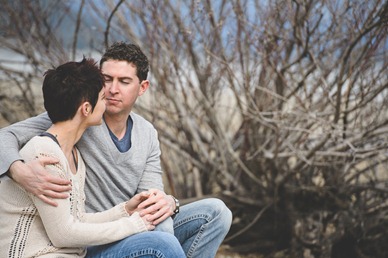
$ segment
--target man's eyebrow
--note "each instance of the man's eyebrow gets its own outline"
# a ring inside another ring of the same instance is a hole
[[[119,80],[134,80],[130,77],[118,77]],[[103,73],[103,76],[111,78],[112,78],[114,77],[108,74]]]
[[[118,77],[119,80],[134,80],[130,77]]]

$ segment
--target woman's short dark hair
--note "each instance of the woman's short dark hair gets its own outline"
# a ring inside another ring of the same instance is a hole
[[[44,75],[45,76],[42,87],[44,102],[44,106],[49,116],[53,123],[69,120],[73,118],[82,102],[86,101],[90,102],[93,110],[98,100],[99,94],[104,85],[104,78],[94,59],[88,59],[84,57],[82,61],[78,62],[68,62],[57,67],[46,71]]]

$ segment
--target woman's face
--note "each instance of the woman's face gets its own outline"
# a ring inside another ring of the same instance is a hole
[[[97,102],[92,113],[91,113],[89,118],[90,124],[91,126],[96,125],[100,125],[102,122],[102,118],[106,108],[105,99],[105,93],[104,89],[102,89],[99,94],[99,97]]]

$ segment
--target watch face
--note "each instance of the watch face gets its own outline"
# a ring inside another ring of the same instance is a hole
[[[174,211],[175,214],[179,213],[179,206],[180,208],[179,200],[174,197],[173,198],[175,202],[176,207]]]

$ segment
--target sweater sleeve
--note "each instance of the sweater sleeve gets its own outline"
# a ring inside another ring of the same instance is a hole
[[[16,123],[1,129],[0,132],[0,138],[2,143],[2,147],[0,150],[0,175],[1,175],[7,172],[12,163],[18,160],[22,160],[22,159],[19,153],[20,148],[29,140],[34,136],[46,130],[51,125],[51,121],[48,117],[46,112],[41,115],[27,119],[23,121]]]
[[[161,170],[160,159],[161,151],[157,132],[152,126],[152,130],[150,130],[150,137],[146,140],[150,142],[149,149],[149,153],[142,176],[137,189],[137,193],[149,190],[151,188],[155,188],[163,191],[162,169]]]
[[[46,230],[47,234],[55,247],[82,247],[92,245],[100,245],[109,243],[120,240],[130,235],[148,230],[137,212],[130,216],[121,218],[111,221],[99,223],[95,222],[82,222],[77,220],[69,213],[70,203],[68,199],[58,201],[58,206],[54,207],[43,202],[35,196],[33,201],[37,207],[38,211]]]
[[[37,197],[30,194],[32,200],[38,211],[48,236],[52,242],[56,247],[83,247],[91,245],[99,245],[113,242],[119,240],[136,233],[142,232],[147,230],[146,226],[137,212],[130,216],[122,214],[122,207],[119,205],[101,215],[97,215],[94,219],[90,216],[80,216],[81,221],[71,215],[71,202],[70,198],[64,199],[57,199],[58,206],[56,207],[46,204]],[[47,155],[54,156],[60,159],[60,163],[46,166],[47,171],[52,174],[63,177],[67,174],[66,168],[67,164],[61,151],[58,147],[54,148],[46,145],[41,141],[33,143],[25,146],[22,151],[22,155],[26,160],[30,160],[39,155]],[[51,146],[56,143],[51,142]]]
[[[93,213],[89,213],[83,212],[80,216],[80,220],[84,222],[93,223],[99,223],[117,220],[123,217],[128,217],[129,215],[125,209],[125,202],[124,202],[115,206],[110,209],[100,212]]]

